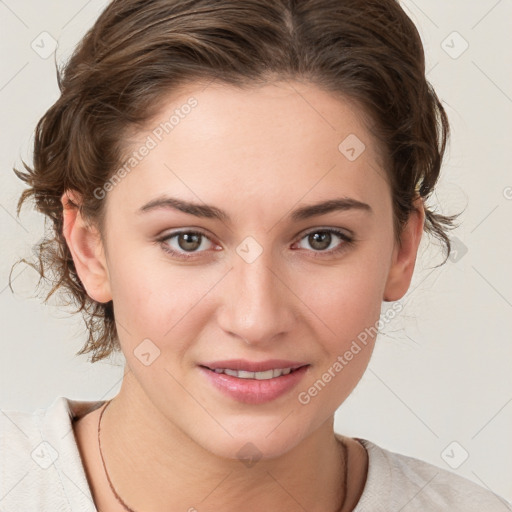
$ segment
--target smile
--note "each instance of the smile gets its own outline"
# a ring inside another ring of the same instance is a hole
[[[272,401],[289,393],[297,387],[308,371],[310,364],[293,367],[273,368],[257,371],[250,371],[241,369],[219,368],[212,368],[200,364],[199,369],[213,389],[220,391],[222,395],[239,402],[256,405]]]
[[[255,372],[242,370],[222,369],[218,368],[212,371],[216,373],[224,373],[224,374],[243,379],[247,379],[266,380],[286,375],[293,371],[292,368],[277,369]]]

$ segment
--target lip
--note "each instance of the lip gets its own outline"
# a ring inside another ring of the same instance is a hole
[[[199,368],[201,372],[215,388],[236,401],[248,404],[262,404],[274,400],[290,391],[297,386],[308,370],[309,365],[301,365],[295,370],[286,375],[265,380],[249,379],[244,379],[221,373],[217,373],[211,369],[201,365]],[[265,369],[293,367],[287,361],[287,365],[279,366],[274,361],[270,367],[268,361],[264,363],[268,366]],[[228,365],[223,366],[218,362],[220,368],[229,368],[233,363],[231,360]],[[242,368],[230,368],[233,369],[247,369],[247,365]],[[250,371],[266,371],[264,370],[247,370]]]
[[[280,359],[274,359],[257,362],[241,359],[232,359],[230,360],[214,361],[202,363],[199,366],[205,366],[213,370],[218,369],[247,370],[246,371],[256,372],[265,371],[271,369],[282,369],[287,368],[296,369],[309,363]]]

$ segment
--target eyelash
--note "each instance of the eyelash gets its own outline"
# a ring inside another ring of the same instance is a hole
[[[298,240],[300,241],[314,233],[330,233],[336,235],[344,241],[337,248],[326,251],[311,251],[314,258],[337,255],[348,249],[355,241],[355,239],[343,232],[333,228],[317,228],[306,233]],[[170,248],[166,242],[171,239],[183,234],[199,235],[211,241],[207,235],[199,231],[191,230],[183,230],[168,234],[156,240],[161,246],[164,251],[175,257],[185,260],[192,259],[196,257],[197,252],[186,255]]]

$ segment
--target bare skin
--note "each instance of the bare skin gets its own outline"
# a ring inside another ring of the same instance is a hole
[[[66,199],[81,199],[70,190],[63,195],[64,233],[80,277],[90,297],[99,302],[113,301],[120,345],[127,362],[121,390],[108,407],[102,419],[102,445],[109,475],[120,496],[136,511],[280,511],[337,512],[345,499],[344,512],[354,510],[367,476],[367,453],[357,441],[344,437],[349,459],[344,462],[342,448],[333,431],[334,414],[364,375],[376,340],[368,335],[358,351],[350,355],[354,341],[379,321],[382,302],[400,300],[409,287],[423,230],[424,208],[419,198],[397,245],[394,238],[391,194],[377,144],[357,107],[313,86],[291,81],[243,90],[220,84],[193,84],[165,100],[157,117],[127,141],[134,151],[192,95],[198,104],[106,195],[106,236],[102,237]],[[225,359],[243,359],[259,362],[271,359],[293,360],[309,365],[297,387],[258,406],[232,398],[212,386],[200,364]],[[76,436],[98,508],[104,512],[123,510],[111,493],[97,452],[98,409],[75,422]],[[170,207],[141,211],[142,206],[164,195],[201,205],[208,204],[225,211],[231,220],[197,216]],[[294,218],[289,214],[298,208],[342,197],[356,200],[370,207],[317,212],[314,217]],[[333,233],[325,249],[312,244],[311,233],[324,233],[328,227],[353,236],[353,244]],[[237,453],[248,443],[256,447],[262,458],[252,467],[245,467]],[[262,251],[250,264],[236,251],[249,236]],[[177,232],[201,232],[201,244],[192,251],[178,243]],[[339,145],[351,135],[364,145],[364,150],[347,153]],[[147,365],[137,355],[142,342],[157,356]],[[344,467],[348,467],[348,492],[343,496]],[[320,380],[326,384],[320,391],[313,389]]]

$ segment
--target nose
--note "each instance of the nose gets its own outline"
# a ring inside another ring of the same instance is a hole
[[[250,345],[264,345],[289,332],[296,324],[297,316],[296,312],[300,301],[290,288],[287,278],[288,274],[271,262],[271,255],[264,251],[256,260],[249,263],[240,258],[235,258],[232,269],[226,277],[224,286],[220,292],[223,298],[218,313],[218,321],[222,329],[232,336],[236,336]]]

